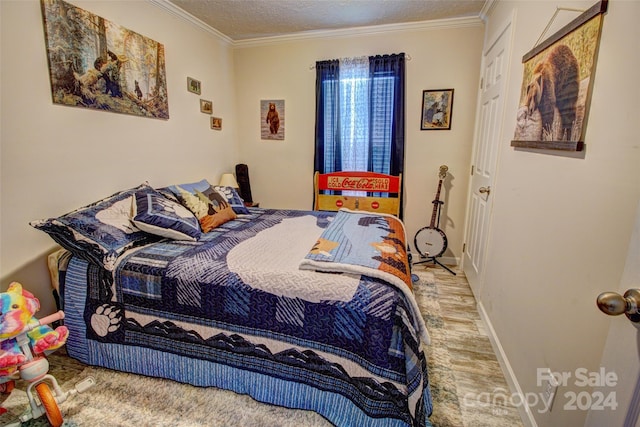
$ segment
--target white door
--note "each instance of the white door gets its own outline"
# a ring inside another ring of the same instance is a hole
[[[508,21],[497,37],[485,45],[482,66],[482,78],[478,109],[470,191],[469,194],[467,226],[463,259],[463,270],[473,291],[477,294],[481,285],[482,275],[486,252],[493,197],[491,193],[495,175],[503,118],[505,90],[511,47],[511,21]]]
[[[638,417],[640,410],[640,329],[633,325],[626,316],[622,315],[612,319],[601,363],[601,373],[597,373],[600,386],[593,389],[591,395],[576,396],[576,403],[586,405],[590,409],[585,426],[592,427],[612,426],[629,427],[639,426]],[[632,234],[624,270],[619,288],[617,292],[622,295],[629,289],[633,288],[640,289],[640,204],[636,216],[635,227]],[[616,289],[603,289],[604,292]]]

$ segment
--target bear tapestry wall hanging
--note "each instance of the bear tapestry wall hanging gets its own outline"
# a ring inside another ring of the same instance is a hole
[[[601,0],[528,53],[523,58],[524,70],[521,94],[516,123],[516,127],[511,146],[515,147],[575,151],[582,151],[584,147],[584,137],[587,120],[603,17],[607,9],[607,0]]]
[[[122,27],[92,13],[60,0],[41,0],[53,103],[58,104],[163,119],[169,118],[165,68],[164,48],[162,44]]]
[[[284,100],[260,100],[261,115],[261,139],[266,140],[284,140],[285,122]]]

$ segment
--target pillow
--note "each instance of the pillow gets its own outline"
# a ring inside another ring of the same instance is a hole
[[[205,179],[196,183],[184,184],[169,187],[170,190],[176,194],[183,206],[187,208],[198,218],[202,231],[206,233],[219,226],[237,217],[227,200],[225,196],[213,188]]]
[[[55,241],[76,256],[103,267],[109,271],[113,271],[118,256],[130,248],[158,241],[160,237],[140,231],[130,222],[132,201],[135,194],[139,192],[144,194],[155,191],[146,182],[139,186],[131,189],[122,191],[56,218],[32,221],[30,225],[48,234]]]
[[[174,185],[162,188],[157,190],[162,194],[169,192],[175,196],[177,200],[181,202],[181,192],[186,191],[190,193],[195,194],[195,190],[202,192],[207,190],[212,185],[205,179],[197,182],[191,183],[186,183],[178,185]]]
[[[201,235],[201,231],[198,219],[186,208],[176,201],[171,200],[156,192],[140,192],[135,194],[132,205],[132,211],[131,216],[133,224],[139,229],[152,234],[177,240],[185,240],[196,241]]]
[[[177,197],[169,188],[170,187],[163,187],[161,188],[156,188],[155,190],[161,195],[170,200],[175,202],[180,203],[179,199]]]
[[[213,188],[223,194],[226,198],[228,202],[231,206],[233,210],[236,214],[250,214],[250,212],[244,204],[243,200],[234,188],[229,186],[213,186]]]

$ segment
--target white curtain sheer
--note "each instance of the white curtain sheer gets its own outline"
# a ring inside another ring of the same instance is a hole
[[[370,83],[369,56],[340,59],[340,100],[342,147],[342,160],[343,170],[360,171],[367,171],[369,162],[369,148],[370,116],[369,112],[370,98]]]

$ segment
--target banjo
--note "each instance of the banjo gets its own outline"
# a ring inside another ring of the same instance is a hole
[[[446,177],[448,169],[447,165],[441,165],[439,172],[439,181],[435,198],[433,201],[433,210],[430,225],[419,230],[416,234],[414,240],[414,244],[416,249],[422,257],[430,258],[434,258],[441,256],[447,248],[447,238],[444,232],[436,226],[436,220],[439,214],[439,206],[444,203],[439,200],[443,181]]]

